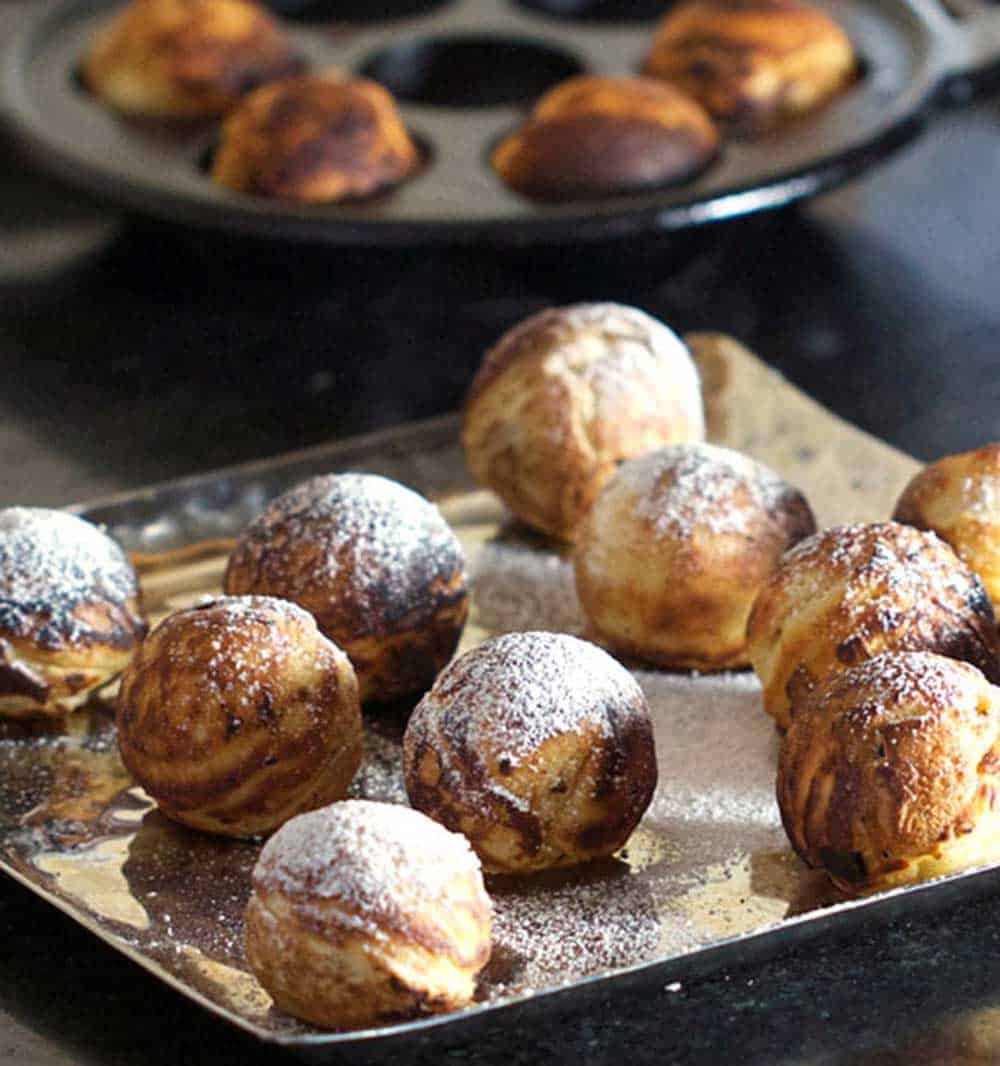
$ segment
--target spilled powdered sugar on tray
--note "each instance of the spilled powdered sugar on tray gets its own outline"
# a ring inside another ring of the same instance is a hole
[[[773,791],[778,738],[762,709],[758,684],[750,673],[698,676],[631,670],[650,705],[655,734],[660,783],[649,811],[625,848],[610,860],[537,875],[486,879],[494,905],[493,956],[477,987],[477,999],[489,1002],[680,954],[830,901],[828,893],[791,853],[779,822]],[[274,1010],[247,969],[242,947],[242,917],[259,845],[210,837],[171,823],[111,772],[113,726],[107,713],[94,707],[71,717],[60,732],[28,738],[23,725],[0,731],[0,760],[8,784],[0,783],[0,828],[7,825],[3,856],[121,943],[228,1011],[269,1033],[294,1034],[314,1031]],[[503,527],[475,500],[466,523],[454,521],[468,556],[473,609],[462,650],[500,634],[526,630],[585,633],[568,558],[518,526]],[[406,804],[400,745],[409,707],[365,709],[364,762],[350,789],[351,797]],[[217,594],[218,586],[200,585],[189,593]],[[130,925],[114,918],[132,914],[143,919]]]

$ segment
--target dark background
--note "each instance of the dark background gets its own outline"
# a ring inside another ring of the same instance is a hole
[[[866,179],[796,210],[710,229],[694,237],[521,256],[420,250],[404,253],[335,252],[317,256],[230,243],[121,217],[31,170],[8,138],[0,143],[0,502],[59,504],[455,408],[485,346],[510,324],[545,303],[616,298],[650,309],[677,329],[708,328],[731,331],[831,409],[925,459],[1000,437],[1000,102],[988,99],[939,117],[920,141]],[[733,1055],[748,1063],[986,1063],[1000,1060],[1000,901],[988,899],[785,954],[776,961],[685,983],[678,992],[655,987],[511,1031],[497,1028],[464,1045],[413,1049],[395,1061],[475,1063],[720,1061]],[[11,882],[0,882],[0,1060],[46,1063],[262,1062],[279,1054],[255,1045],[161,986]],[[0,41],[27,7],[0,0]]]

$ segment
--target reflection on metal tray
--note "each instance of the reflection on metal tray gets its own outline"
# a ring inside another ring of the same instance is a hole
[[[859,901],[842,901],[826,881],[796,860],[782,832],[772,793],[777,740],[751,673],[699,677],[637,670],[654,715],[660,783],[651,807],[627,846],[614,859],[548,875],[488,880],[496,911],[493,955],[471,1008],[453,1014],[391,1024],[361,1033],[321,1033],[274,1010],[242,958],[242,916],[258,845],[204,836],[169,822],[131,781],[118,760],[111,715],[99,701],[60,724],[0,726],[0,867],[179,991],[262,1039],[279,1042],[317,1060],[357,1041],[388,1046],[437,1029],[453,1035],[496,1013],[547,1009],[555,997],[579,999],[645,981],[666,982],[728,962],[751,960],[805,938],[994,887],[997,871],[982,871]],[[507,521],[491,494],[471,490],[463,470],[455,419],[442,420],[127,495],[77,509],[109,525],[135,555],[153,618],[218,589],[231,539],[270,496],[311,473],[345,468],[379,470],[437,496],[469,553],[474,603],[465,647],[494,632],[535,627],[580,632],[582,625],[568,561],[547,543]],[[712,437],[751,452],[784,473],[817,502],[821,521],[883,518],[915,466],[913,461],[831,416],[730,341],[719,340],[702,359]],[[366,716],[366,758],[352,793],[405,803],[399,764],[406,708]]]
[[[168,125],[118,119],[80,90],[74,74],[90,35],[120,0],[65,0],[24,28],[6,58],[4,96],[15,128],[40,161],[63,176],[128,208],[169,220],[237,233],[321,244],[414,245],[432,242],[519,245],[613,238],[640,231],[676,230],[786,204],[839,184],[875,163],[916,133],[941,90],[961,75],[976,75],[1000,60],[1000,13],[983,0],[960,0],[961,19],[936,0],[818,0],[845,26],[864,62],[864,77],[829,106],[761,139],[729,139],[719,160],[694,180],[672,188],[576,205],[547,205],[531,202],[505,188],[487,162],[491,145],[522,120],[524,105],[554,82],[576,71],[622,74],[637,71],[650,42],[657,11],[667,6],[629,0],[396,0],[379,6],[320,0],[277,4],[290,13],[325,13],[326,22],[300,21],[292,25],[293,38],[313,69],[331,66],[379,77],[400,94],[403,119],[429,153],[429,165],[393,193],[366,203],[303,207],[240,195],[210,182],[202,165],[217,133],[215,123]],[[405,16],[377,20],[380,12]]]

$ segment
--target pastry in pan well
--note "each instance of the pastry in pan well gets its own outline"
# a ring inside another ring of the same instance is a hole
[[[236,191],[305,203],[329,202],[369,195],[402,181],[416,169],[420,157],[400,118],[391,95],[379,85],[363,79],[347,79],[334,72],[323,76],[303,76],[269,84],[248,95],[226,119],[212,166],[213,179]]]
[[[114,678],[125,667],[146,631],[135,572],[123,551],[113,540],[90,522],[63,512],[38,508],[11,507],[0,510],[0,716],[58,716],[80,705],[95,688]]]
[[[747,665],[746,622],[758,590],[775,570],[784,551],[816,530],[813,515],[803,495],[764,465],[738,452],[704,443],[674,445],[627,461],[605,487],[584,523],[574,556],[576,585],[585,616],[598,635],[618,652],[665,667],[708,671]]]
[[[230,594],[271,595],[294,601],[314,615],[321,631],[348,653],[357,673],[362,700],[387,701],[425,691],[456,648],[468,610],[463,550],[438,509],[417,493],[389,479],[369,474],[350,473],[315,477],[275,499],[242,534],[230,558],[225,576],[225,591]]]
[[[354,1029],[401,1017],[457,1009],[472,999],[476,977],[490,955],[491,909],[478,862],[465,840],[415,811],[400,806],[353,800],[334,804],[291,820],[265,844],[253,873],[253,892],[246,913],[246,955],[251,968],[280,1009],[321,1027]]]
[[[896,521],[935,532],[946,541],[981,579],[991,600],[995,614],[1000,608],[1000,443],[992,443],[973,451],[945,457],[931,464],[913,478],[900,497],[893,516]]]
[[[763,685],[764,707],[782,729],[788,727],[796,703],[831,672],[842,670],[886,651],[929,651],[973,663],[992,683],[1000,679],[998,634],[990,601],[978,577],[936,535],[892,522],[834,527],[818,533],[788,552],[757,598],[747,627],[750,660]]]
[[[547,200],[577,200],[641,191],[688,179],[703,169],[718,152],[719,136],[712,119],[696,101],[671,85],[644,78],[583,76],[561,83],[540,99],[526,124],[502,141],[492,155],[493,166],[507,184],[527,196]]]
[[[301,65],[281,27],[266,8],[249,0],[131,0],[93,40],[82,66],[83,82],[105,103],[123,113],[152,117],[185,118],[220,115],[230,109],[245,92],[269,80],[294,73]]]
[[[850,39],[837,23],[821,10],[799,0],[689,0],[671,8],[662,20],[644,66],[645,74],[667,81],[693,96],[716,117],[754,125],[813,110],[847,86],[854,77],[856,64]]]
[[[222,598],[172,614],[154,628],[121,679],[117,716],[119,749],[126,767],[169,817],[201,830],[242,838],[270,832],[290,817],[342,797],[361,761],[361,720],[356,678],[346,655],[319,632],[310,614],[290,602],[264,597]]]
[[[973,666],[929,653],[886,653],[834,676],[799,707],[781,744],[776,792],[784,826],[795,849],[808,864],[825,869],[839,886],[851,892],[888,888],[1000,860],[1000,692]]]
[[[669,443],[704,439],[704,413],[698,372],[685,345],[668,327],[638,309],[611,303],[595,303],[548,309],[535,314],[507,332],[487,354],[472,383],[466,399],[462,435],[467,464],[475,479],[495,492],[517,517],[531,526],[565,540],[575,540],[578,525],[621,461]]]
[[[650,802],[657,783],[657,767],[647,702],[637,683],[621,665],[596,646],[564,634],[533,632],[509,634],[484,642],[448,666],[412,714],[404,738],[404,768],[407,791],[413,806],[468,838],[489,872],[523,872],[574,864],[611,854],[626,842]]]

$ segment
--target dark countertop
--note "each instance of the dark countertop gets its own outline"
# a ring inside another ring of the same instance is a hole
[[[648,308],[679,329],[718,328],[736,334],[822,402],[865,428],[924,458],[1000,437],[1000,199],[995,195],[1000,146],[1000,105],[994,100],[942,116],[922,140],[869,178],[800,210],[714,229],[691,239],[521,257],[449,252],[290,254],[232,244],[123,219],[38,175],[0,139],[0,503],[63,503],[452,409],[484,347],[509,324],[545,303],[615,297]],[[679,991],[655,987],[509,1030],[494,1029],[467,1046],[414,1048],[411,1063],[716,1062],[735,1053],[746,1063],[980,1063],[1000,1060],[1000,899],[988,899],[788,952],[775,960],[683,983]],[[276,1056],[185,1002],[14,883],[0,883],[0,1059],[26,1063],[257,1063]],[[0,35],[24,7],[0,2]]]

